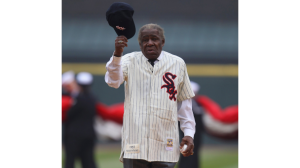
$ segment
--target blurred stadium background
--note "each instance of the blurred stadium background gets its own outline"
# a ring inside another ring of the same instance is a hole
[[[200,0],[202,1],[188,0],[183,1],[175,0],[166,0],[162,1],[156,0],[149,1],[127,0],[122,2],[128,3],[134,8],[135,12],[133,17],[138,31],[141,26],[148,23],[157,23],[165,29],[166,43],[163,49],[164,50],[181,57],[185,60],[191,80],[201,84],[200,94],[206,95],[215,101],[223,108],[230,105],[238,104],[238,0]],[[75,72],[86,71],[94,74],[94,83],[92,89],[98,100],[105,104],[110,105],[124,101],[124,87],[117,89],[111,88],[104,82],[105,68],[105,64],[111,56],[114,50],[114,41],[116,34],[113,29],[109,26],[105,18],[105,12],[114,1],[108,0],[103,1],[95,0],[76,1],[72,0],[62,0],[62,73],[72,69]],[[234,168],[238,167],[238,140],[221,140],[204,134],[204,146],[201,152],[201,162],[202,168]],[[122,164],[118,160],[120,152],[120,142],[99,138],[96,153],[96,157],[99,167],[121,168]],[[125,53],[140,50],[137,40],[137,33],[128,43],[129,47],[125,48]]]

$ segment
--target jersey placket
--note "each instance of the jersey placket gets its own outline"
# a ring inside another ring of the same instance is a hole
[[[150,151],[149,149],[153,149],[150,145],[149,141],[151,130],[153,123],[154,117],[153,112],[153,108],[152,108],[154,105],[154,100],[153,100],[155,92],[155,86],[154,88],[155,82],[155,71],[156,67],[155,69],[155,63],[153,67],[149,62],[148,65],[150,69],[151,73],[150,86],[150,99],[149,112],[148,116],[149,114],[149,121],[148,119],[149,124],[148,131],[148,153],[147,151],[148,155],[147,158],[148,160],[150,155]]]

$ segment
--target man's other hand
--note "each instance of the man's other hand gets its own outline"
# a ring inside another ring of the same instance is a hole
[[[189,156],[193,154],[194,147],[193,138],[189,136],[184,136],[182,139],[181,143],[180,144],[180,148],[181,150],[185,143],[187,146],[187,147],[185,151],[182,152],[184,153],[182,153],[184,157],[185,157]]]

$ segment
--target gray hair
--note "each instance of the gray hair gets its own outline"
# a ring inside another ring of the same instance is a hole
[[[141,43],[141,32],[146,29],[154,29],[158,30],[159,34],[162,39],[165,39],[164,30],[164,29],[157,24],[149,23],[151,24],[147,24],[143,26],[139,29],[138,38],[138,42]]]

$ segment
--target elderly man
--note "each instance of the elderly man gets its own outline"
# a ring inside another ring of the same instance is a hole
[[[124,81],[125,89],[125,97],[122,136],[122,145],[120,161],[123,162],[124,168],[132,168],[149,167],[153,168],[164,167],[168,167],[173,168],[178,161],[180,154],[180,150],[186,143],[187,147],[182,153],[186,157],[192,155],[194,146],[193,141],[195,130],[195,122],[192,110],[192,103],[191,99],[194,95],[190,82],[184,60],[179,57],[161,50],[165,43],[164,31],[158,24],[146,24],[139,29],[138,40],[140,46],[141,52],[133,52],[122,56],[123,50],[127,45],[128,39],[124,36],[118,36],[115,41],[115,50],[110,60],[106,65],[107,71],[105,76],[105,80],[108,85],[117,89]],[[177,119],[181,124],[181,130],[185,133],[179,145],[179,133]],[[126,28],[118,27],[121,30]]]

